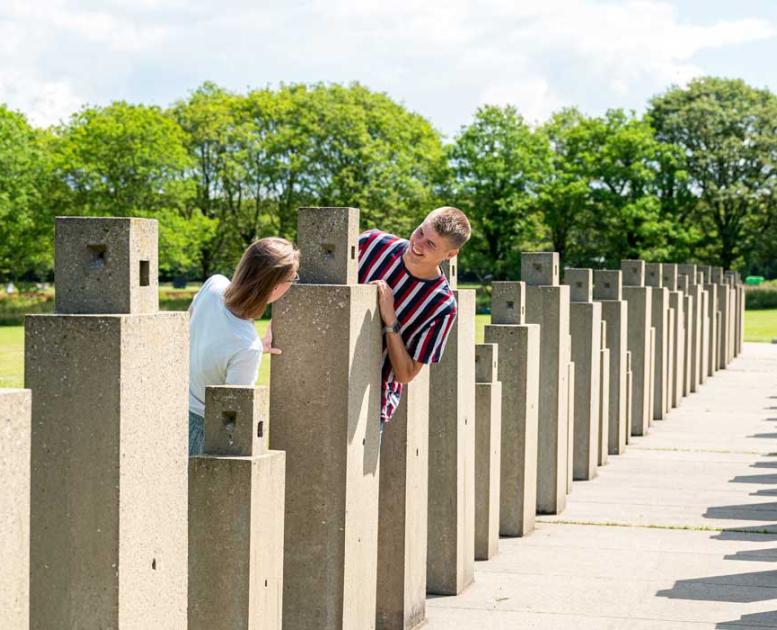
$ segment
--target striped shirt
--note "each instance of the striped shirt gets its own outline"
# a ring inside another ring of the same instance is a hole
[[[457,307],[454,295],[444,275],[428,280],[416,278],[408,272],[402,257],[409,244],[408,240],[377,230],[369,230],[359,236],[359,283],[365,283],[382,278],[392,289],[401,336],[410,356],[416,361],[423,363],[434,363],[441,360],[448,336],[457,314]],[[391,419],[399,404],[403,385],[396,381],[384,338],[383,343],[381,420],[385,422]]]

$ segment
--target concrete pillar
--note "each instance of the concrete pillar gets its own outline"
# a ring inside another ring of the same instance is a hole
[[[488,560],[498,552],[499,527],[499,504],[501,437],[501,383],[498,379],[498,346],[494,344],[479,344],[475,346],[476,394],[476,432],[475,487],[476,515],[475,520],[475,560]]]
[[[668,411],[669,358],[669,338],[670,334],[669,317],[669,290],[663,286],[664,276],[662,263],[647,263],[646,268],[646,285],[652,288],[652,313],[651,320],[655,333],[654,378],[653,389],[654,393],[653,404],[653,419],[663,419]]]
[[[598,455],[597,462],[599,466],[605,465],[608,460],[609,446],[609,395],[610,389],[609,385],[610,371],[610,351],[607,345],[607,326],[606,322],[602,321],[601,326],[601,333],[602,345],[601,343],[599,406],[598,412],[599,420],[599,432]]]
[[[67,217],[56,219],[55,269],[57,290],[57,314],[30,316],[25,321],[25,382],[32,394],[30,628],[137,628],[182,629],[187,623],[188,314],[157,311],[157,222],[148,219]]]
[[[428,467],[429,367],[425,366],[411,383],[405,385],[400,403],[390,423],[384,427],[380,452],[380,472],[376,630],[411,629],[423,624],[425,620],[427,549]]]
[[[27,629],[29,625],[30,525],[30,462],[31,400],[30,391],[21,389],[0,389],[0,490],[0,554],[2,565],[0,572],[0,627],[11,629]]]
[[[690,394],[691,372],[692,366],[692,345],[693,329],[692,325],[693,309],[693,299],[690,294],[689,289],[689,276],[678,272],[680,265],[678,265],[678,271],[677,282],[679,291],[682,293],[683,309],[683,370],[681,386],[682,386],[682,396],[685,397]]]
[[[429,486],[427,556],[427,593],[456,595],[474,580],[475,499],[474,495],[475,473],[475,290],[457,290],[456,294],[458,305],[458,315],[449,335],[445,353],[441,361],[430,368]]]
[[[728,346],[730,342],[730,323],[729,319],[731,310],[729,302],[730,298],[730,292],[724,278],[722,278],[718,293],[718,310],[720,314],[720,325],[721,329],[720,342],[718,350],[718,365],[719,369],[725,369],[728,362]]]
[[[681,402],[683,395],[683,383],[685,372],[685,326],[686,322],[685,309],[685,296],[678,283],[677,264],[664,263],[663,267],[664,279],[664,286],[669,290],[669,304],[674,316],[671,328],[671,349],[669,360],[672,367],[669,392],[671,407],[676,408]]]
[[[575,388],[575,368],[573,360],[567,363],[567,383],[568,383],[566,408],[567,412],[567,436],[566,491],[567,495],[571,493],[573,484],[573,471],[574,439],[574,410]],[[571,348],[571,336],[570,336],[569,344]]]
[[[707,293],[708,299],[707,326],[707,345],[708,349],[707,354],[707,360],[705,367],[707,376],[712,376],[717,370],[717,364],[716,357],[719,352],[717,345],[717,315],[718,291],[719,285],[713,281],[705,283],[704,288]]]
[[[678,269],[678,274],[686,277],[688,295],[691,297],[688,313],[689,326],[686,328],[688,341],[690,349],[690,359],[688,366],[690,373],[688,377],[688,393],[696,392],[699,386],[702,361],[702,304],[703,290],[697,281],[696,264],[679,264]]]
[[[736,321],[737,315],[736,292],[736,285],[735,272],[731,271],[726,271],[725,276],[728,282],[730,313],[729,321],[730,331],[729,330],[730,340],[728,350],[728,362],[732,361],[735,356],[736,340]]]
[[[485,326],[485,341],[498,345],[498,374],[502,384],[501,461],[500,486],[500,536],[523,536],[533,531],[537,509],[538,414],[539,400],[540,342],[540,325],[525,323],[525,284],[521,282],[493,282],[492,287],[491,325]]]
[[[573,404],[574,425],[573,430],[573,474],[575,480],[589,480],[596,476],[599,457],[598,453],[600,438],[600,406],[599,395],[601,384],[601,365],[602,333],[601,303],[593,301],[593,273],[591,269],[576,269],[566,268],[563,282],[570,287],[570,299],[571,358],[575,365],[574,379],[575,385]]]
[[[188,630],[205,630],[222,627],[238,630],[281,630],[283,581],[283,546],[285,453],[267,450],[266,440],[269,433],[269,390],[265,387],[215,386],[206,388],[204,439],[204,454],[189,459],[189,585]]]
[[[570,310],[569,287],[559,284],[559,265],[558,254],[554,252],[523,253],[521,260],[521,276],[526,285],[526,322],[541,325],[540,390],[538,417],[538,436],[537,511],[543,514],[558,514],[565,508],[568,480],[568,403],[569,389],[568,376],[570,351],[569,346],[569,316]]]
[[[649,417],[648,426],[652,426],[655,412],[655,389],[656,375],[655,370],[651,370],[649,377]],[[650,356],[651,354],[653,364],[655,364],[656,344],[656,332],[655,327],[651,327],[649,339],[650,339]]]
[[[702,323],[701,342],[701,361],[699,369],[699,383],[702,384],[708,379],[707,366],[710,359],[709,331],[710,323],[709,313],[712,307],[710,300],[710,294],[705,288],[707,280],[707,268],[701,267],[706,270],[697,272],[697,282],[701,290],[701,319]]]
[[[283,628],[362,629],[375,626],[377,563],[382,328],[374,286],[354,284],[359,210],[348,208],[302,208],[298,215],[298,241],[301,253],[301,283],[293,285],[284,297],[273,305],[273,336],[284,354],[273,356],[271,387],[272,448],[286,451],[286,468],[283,609]]]
[[[612,455],[624,453],[627,436],[626,399],[626,358],[628,342],[628,303],[622,299],[622,271],[595,270],[593,298],[601,303],[603,323],[607,325],[607,346],[609,350],[609,389],[607,406],[608,412],[608,453]]]
[[[627,426],[626,437],[627,445],[630,441],[632,433],[632,411],[634,407],[632,403],[633,395],[633,381],[632,360],[632,356],[630,351],[627,352],[626,373],[626,398],[627,402],[626,407]]]
[[[737,274],[738,303],[737,316],[737,324],[738,328],[737,341],[737,354],[741,354],[743,349],[744,337],[744,327],[746,304],[746,290],[739,274]]]
[[[628,305],[628,351],[631,352],[632,384],[631,435],[639,436],[647,433],[652,417],[652,400],[650,396],[650,382],[654,366],[652,358],[650,337],[652,326],[652,289],[644,285],[645,273],[645,263],[641,260],[622,260],[621,266],[623,285],[623,297]]]

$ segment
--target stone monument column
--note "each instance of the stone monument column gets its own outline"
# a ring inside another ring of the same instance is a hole
[[[679,264],[678,269],[678,275],[687,277],[688,295],[692,298],[689,311],[689,325],[686,329],[686,335],[691,352],[689,365],[690,371],[690,377],[688,385],[688,393],[696,392],[700,383],[700,377],[702,362],[702,336],[703,290],[697,280],[697,270],[695,264]]]
[[[564,284],[570,286],[570,299],[571,359],[574,364],[574,381],[573,416],[574,420],[573,435],[573,474],[575,480],[590,480],[596,476],[599,459],[598,453],[600,437],[599,424],[600,405],[599,396],[601,380],[602,318],[602,305],[593,301],[593,273],[591,269],[578,269],[566,268],[564,275]]]
[[[540,326],[536,324],[525,324],[525,282],[494,282],[492,286],[491,323],[485,327],[485,341],[498,345],[498,372],[502,387],[502,397],[500,497],[500,536],[523,536],[533,531],[537,508],[538,411],[539,402]]]
[[[607,346],[609,350],[608,437],[608,453],[612,455],[623,454],[627,438],[626,397],[626,357],[628,342],[628,304],[623,300],[622,283],[622,271],[596,270],[593,273],[594,281],[593,298],[601,303],[603,321],[607,327]]]
[[[655,351],[653,399],[653,420],[663,419],[668,411],[669,357],[669,337],[670,333],[669,318],[669,290],[663,286],[663,268],[661,263],[646,263],[646,285],[651,287],[652,297],[652,310],[651,321],[655,331]]]
[[[710,300],[710,293],[704,288],[707,281],[707,276],[705,271],[697,271],[697,284],[701,291],[701,306],[700,311],[701,321],[701,339],[700,343],[701,349],[701,356],[699,370],[699,384],[703,384],[707,379],[707,366],[710,359],[709,330],[710,323],[709,316],[709,312],[712,307]],[[703,266],[698,269],[704,269]]]
[[[709,267],[709,275],[705,274],[707,281],[704,286],[709,296],[708,321],[708,360],[706,366],[708,376],[712,376],[717,370],[717,361],[716,357],[719,355],[717,321],[718,323],[718,302],[719,278],[723,268],[717,267]]]
[[[728,314],[727,318],[728,328],[727,332],[726,363],[730,363],[733,359],[735,355],[736,321],[737,312],[736,295],[736,282],[733,270],[726,270],[724,274],[724,281],[727,288],[728,296]]]
[[[204,439],[204,453],[189,459],[189,601],[187,630],[208,630],[221,627],[237,630],[281,630],[283,575],[285,453],[267,450],[269,394],[267,387],[227,386],[206,387]]]
[[[288,629],[357,630],[375,628],[377,568],[382,327],[375,286],[357,284],[357,247],[359,212],[353,208],[300,208],[298,216],[298,241],[301,253],[300,284],[293,284],[285,296],[273,305],[273,337],[283,354],[273,356],[269,414],[273,421],[270,441],[272,448],[286,451],[285,524],[283,598],[283,627]]]
[[[687,396],[691,393],[692,357],[693,349],[692,345],[693,329],[693,298],[690,294],[688,275],[679,273],[679,269],[680,265],[678,265],[677,285],[682,294],[683,308],[683,372],[681,378],[681,392],[683,397]]]
[[[427,593],[456,595],[474,580],[475,509],[475,290],[457,290],[456,277],[457,260],[453,259],[443,269],[457,298],[458,314],[449,334],[445,352],[440,362],[430,366],[429,456],[429,485],[427,553]]]
[[[0,389],[0,481],[0,548],[2,567],[0,571],[0,627],[11,629],[27,629],[29,625],[30,524],[30,462],[31,400],[30,391],[21,389]]]
[[[646,435],[652,418],[651,410],[652,404],[650,393],[651,376],[655,367],[651,351],[652,307],[652,290],[645,286],[645,262],[641,260],[622,260],[621,265],[623,288],[623,297],[628,305],[628,350],[631,354],[632,388],[631,435],[638,436]]]
[[[526,284],[526,322],[541,325],[538,424],[537,512],[544,514],[558,514],[565,508],[568,482],[568,440],[569,357],[570,303],[568,286],[559,284],[559,255],[555,252],[523,253],[521,260],[521,278]]]
[[[497,554],[499,535],[499,507],[501,436],[501,383],[498,379],[498,346],[494,344],[479,344],[475,346],[476,376],[476,473],[475,486],[476,508],[475,537],[475,560],[487,560]]]
[[[626,443],[629,443],[632,433],[632,411],[634,407],[632,402],[633,398],[633,382],[632,359],[631,351],[627,351],[626,370],[626,414],[627,420],[626,429]]]
[[[671,334],[672,344],[672,350],[669,360],[672,367],[672,377],[669,389],[670,400],[672,409],[680,405],[683,395],[683,383],[685,372],[685,327],[686,323],[685,308],[685,296],[678,283],[677,264],[663,263],[664,285],[669,292],[669,303],[674,315]]]
[[[56,314],[28,316],[25,321],[25,382],[32,394],[30,629],[69,628],[148,628],[178,630],[187,624],[188,313],[158,312],[157,222],[149,219],[64,217],[56,220],[55,254]]]
[[[376,630],[409,630],[423,624],[425,620],[427,553],[428,466],[429,430],[429,367],[425,365],[412,382],[404,386],[401,401],[390,423],[384,427],[380,452],[380,472]]]
[[[600,374],[599,407],[598,413],[599,421],[598,465],[602,466],[606,464],[608,460],[609,448],[609,402],[610,388],[609,384],[610,372],[610,351],[608,346],[607,323],[602,321],[601,326]]]

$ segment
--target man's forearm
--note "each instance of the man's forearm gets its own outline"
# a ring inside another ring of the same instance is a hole
[[[407,351],[400,333],[386,333],[386,340],[389,357],[397,381],[404,384],[409,382],[417,375],[416,363]]]

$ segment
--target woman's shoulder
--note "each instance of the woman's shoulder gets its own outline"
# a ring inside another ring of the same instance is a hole
[[[215,274],[207,279],[200,291],[223,293],[230,284],[230,280],[226,277],[220,274]]]

